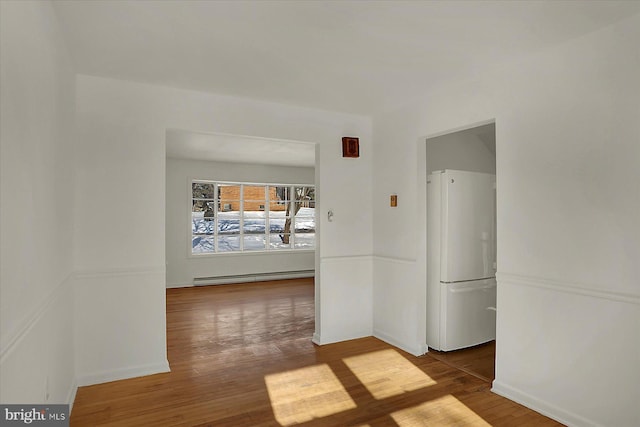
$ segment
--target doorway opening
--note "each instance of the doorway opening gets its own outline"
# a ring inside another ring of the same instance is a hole
[[[166,252],[168,288],[233,283],[239,283],[315,276],[316,250],[318,246],[315,214],[316,208],[316,144],[312,143],[248,136],[169,129],[166,133]]]
[[[497,268],[496,211],[496,140],[495,121],[426,139],[427,212],[427,345],[431,356],[487,381],[493,381],[495,374],[496,286],[495,272]]]

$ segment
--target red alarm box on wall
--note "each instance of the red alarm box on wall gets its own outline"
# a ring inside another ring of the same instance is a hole
[[[356,137],[342,137],[342,145],[343,157],[355,158],[359,157],[359,139]]]

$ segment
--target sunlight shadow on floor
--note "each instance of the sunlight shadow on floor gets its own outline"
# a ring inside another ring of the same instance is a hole
[[[374,397],[379,400],[436,384],[436,382],[425,373],[393,349],[388,349],[342,359],[344,362]]]
[[[408,427],[434,425],[448,425],[478,427],[491,426],[487,422],[452,395],[447,395],[410,408],[404,409],[390,414],[399,427]]]
[[[282,426],[288,426],[305,422],[355,408],[356,405],[337,377],[328,365],[324,364],[265,376],[265,381],[275,418]]]

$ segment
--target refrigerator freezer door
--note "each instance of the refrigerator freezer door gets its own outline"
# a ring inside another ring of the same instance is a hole
[[[442,196],[441,277],[441,281],[448,283],[494,277],[495,273],[494,265],[495,257],[495,175],[479,173],[447,170],[442,176],[442,183],[443,187]]]
[[[447,284],[441,284],[441,301],[442,307],[440,324],[441,328],[440,342],[441,346],[440,350],[449,351],[469,347],[490,341],[495,339],[496,323],[496,283],[495,278],[461,283]]]

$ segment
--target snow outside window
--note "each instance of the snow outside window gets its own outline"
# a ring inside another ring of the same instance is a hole
[[[309,186],[216,182],[195,180],[191,184],[192,197],[191,226],[192,254],[204,254],[238,252],[292,250],[313,250],[315,246],[315,186]]]

